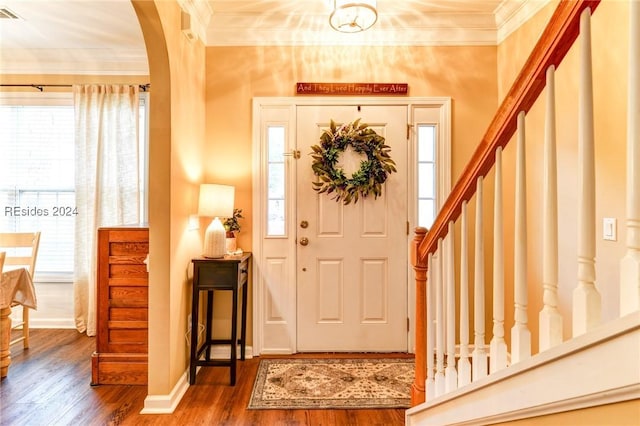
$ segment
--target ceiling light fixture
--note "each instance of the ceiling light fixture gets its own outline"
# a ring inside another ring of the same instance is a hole
[[[329,18],[330,26],[339,32],[350,33],[354,33],[363,31],[373,26],[377,20],[376,0],[333,0],[333,10]]]

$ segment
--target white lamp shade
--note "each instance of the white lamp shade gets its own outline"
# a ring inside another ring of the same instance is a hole
[[[233,216],[234,202],[234,186],[211,184],[201,184],[200,189],[198,211],[198,216],[211,217],[220,217],[227,218]]]

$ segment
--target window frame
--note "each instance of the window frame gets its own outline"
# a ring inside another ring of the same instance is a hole
[[[412,229],[418,226],[419,177],[418,170],[419,161],[418,154],[418,130],[420,126],[429,126],[435,128],[435,155],[434,159],[435,165],[435,206],[434,219],[436,218],[442,205],[451,191],[451,176],[452,172],[451,155],[451,98],[435,98],[438,102],[430,103],[418,103],[410,105],[410,123],[411,128],[410,151],[409,156],[413,160],[409,166],[411,175],[409,193],[410,224]]]
[[[140,99],[140,106],[145,108],[140,115],[140,146],[141,150],[140,175],[140,195],[141,199],[140,208],[140,217],[142,222],[148,222],[148,184],[149,124],[150,98],[148,93],[142,91],[139,95]],[[73,107],[73,93],[69,91],[29,92],[14,92],[0,91],[0,105],[5,106],[64,106]],[[73,283],[74,271],[40,271],[36,265],[35,283]],[[75,187],[71,191],[75,194]]]

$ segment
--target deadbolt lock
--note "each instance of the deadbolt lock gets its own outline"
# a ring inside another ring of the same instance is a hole
[[[302,222],[301,220],[300,227],[304,229],[306,229],[307,228],[309,224],[308,225],[308,221],[304,220]]]

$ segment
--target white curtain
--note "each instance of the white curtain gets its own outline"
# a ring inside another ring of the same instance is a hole
[[[83,85],[73,87],[75,114],[75,186],[77,211],[75,236],[74,297],[75,321],[77,330],[91,336],[96,334],[96,285],[97,231],[99,227],[139,223],[139,173],[138,124],[139,94],[137,86],[122,85]]]

